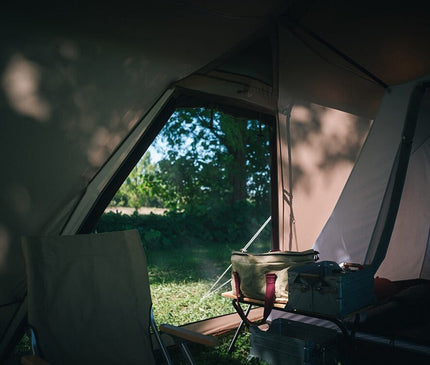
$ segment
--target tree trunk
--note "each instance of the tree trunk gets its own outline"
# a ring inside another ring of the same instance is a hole
[[[247,199],[248,195],[246,185],[247,177],[246,160],[247,130],[246,121],[228,116],[226,116],[222,121],[221,127],[225,135],[224,140],[222,141],[232,159],[231,159],[228,171],[228,177],[232,190],[230,202],[233,206],[236,202]]]
[[[233,204],[239,201],[247,199],[246,178],[247,177],[246,170],[246,152],[244,149],[240,149],[233,152],[233,158],[230,175],[230,181],[232,186],[232,190],[231,203]]]

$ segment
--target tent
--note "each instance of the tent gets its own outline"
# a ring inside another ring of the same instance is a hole
[[[341,197],[315,245],[326,259],[381,263],[380,271],[393,279],[428,277],[428,209],[425,202],[426,193],[418,191],[414,184],[424,187],[427,169],[406,175],[406,198],[401,198],[399,215],[409,218],[393,224],[403,180],[390,178],[397,169],[405,119],[420,116],[417,128],[426,132],[418,105],[428,106],[426,88],[430,76],[429,5],[414,0],[402,5],[386,1],[372,2],[250,0],[246,4],[230,1],[160,0],[97,5],[81,2],[50,4],[5,4],[0,15],[1,39],[0,65],[1,83],[0,144],[1,148],[0,215],[0,360],[15,342],[26,313],[26,287],[20,236],[32,234],[71,234],[89,232],[118,188],[177,106],[214,106],[270,122],[278,128],[273,156],[272,187],[273,194],[272,215],[273,246],[287,248],[289,206],[283,192],[288,189],[288,113],[296,101],[304,100],[375,120],[369,139]],[[427,146],[422,140],[413,142],[411,166],[424,166]],[[397,272],[398,261],[408,262],[409,267]],[[409,215],[411,211],[421,212],[416,219]],[[405,237],[411,230],[412,223],[415,237]],[[394,227],[392,243],[390,224]]]

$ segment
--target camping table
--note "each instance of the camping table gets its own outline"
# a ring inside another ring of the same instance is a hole
[[[315,318],[323,319],[331,322],[338,326],[342,332],[345,337],[353,340],[355,335],[355,328],[359,321],[360,317],[360,312],[368,309],[370,307],[363,308],[356,312],[349,314],[355,316],[354,325],[350,335],[343,321],[335,317],[326,316],[322,315],[312,312],[304,312],[296,310],[289,310],[285,308],[287,303],[285,302],[274,302],[274,308],[282,310],[286,312],[293,313]],[[250,298],[239,298],[239,302],[242,303],[247,304],[248,306],[245,312],[245,316],[247,316],[253,305],[258,306],[264,306],[264,301]],[[232,351],[240,331],[244,323],[243,319],[237,328],[230,345],[228,351],[229,354]],[[235,307],[234,303],[237,298],[233,291],[221,293],[221,295],[226,298],[232,299],[233,305]]]

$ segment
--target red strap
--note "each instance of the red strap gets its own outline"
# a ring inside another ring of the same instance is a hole
[[[237,300],[240,296],[240,279],[238,273],[235,271],[233,271],[233,276],[235,284],[236,293],[236,295]]]
[[[275,289],[276,275],[273,273],[267,273],[266,276],[266,290],[265,295],[264,316],[264,321],[267,319],[273,308],[274,303],[275,299]]]
[[[233,300],[233,305],[244,323],[246,323],[248,326],[252,324],[247,317],[243,311],[242,307],[240,306],[239,299],[241,295],[240,294],[240,279],[238,273],[235,271],[233,271],[233,276],[235,284],[236,294],[236,299]]]
[[[263,319],[264,323],[270,314],[274,304],[275,298],[275,289],[276,275],[273,273],[266,273],[266,284],[265,299]],[[233,275],[235,284],[236,294],[236,299],[232,301],[235,308],[241,318],[248,326],[253,324],[246,316],[241,307],[239,303],[239,298],[241,297],[240,290],[240,279],[238,273],[234,270]]]

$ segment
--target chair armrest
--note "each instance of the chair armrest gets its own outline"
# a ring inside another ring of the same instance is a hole
[[[219,343],[218,339],[212,336],[202,334],[192,331],[179,327],[167,324],[160,324],[160,331],[181,339],[189,341],[194,343],[198,343],[207,346],[214,347],[218,345]]]
[[[29,355],[21,357],[21,364],[24,365],[50,365],[49,363],[39,357],[35,355]]]

